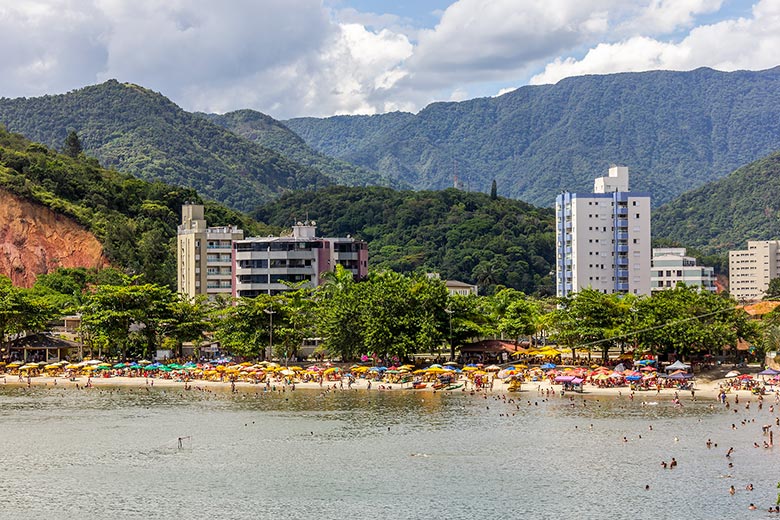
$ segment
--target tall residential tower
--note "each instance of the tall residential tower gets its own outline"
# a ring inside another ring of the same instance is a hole
[[[191,297],[205,293],[211,301],[219,294],[231,297],[233,276],[232,267],[232,241],[243,239],[244,235],[243,231],[234,226],[207,227],[203,205],[188,203],[182,206],[182,224],[178,226],[177,247],[177,277],[178,291]]]
[[[596,178],[594,184],[594,193],[586,194],[565,192],[556,197],[556,275],[557,295],[561,297],[570,295],[588,287],[603,293],[628,293],[649,296],[651,289],[651,244],[650,195],[646,193],[630,192],[628,167],[614,166],[609,169],[608,176]]]

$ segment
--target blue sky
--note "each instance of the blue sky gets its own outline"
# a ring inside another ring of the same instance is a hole
[[[225,3],[206,0],[0,0],[0,44],[6,51],[0,63],[0,96],[13,97],[60,93],[113,78],[138,84],[161,92],[186,109],[217,113],[249,107],[279,118],[379,113],[396,110],[418,111],[431,102],[497,95],[522,85],[554,83],[567,76],[661,69],[686,70],[707,66],[721,70],[762,69],[778,66],[777,51],[780,47],[780,0],[426,0],[414,1],[346,0],[233,0]]]

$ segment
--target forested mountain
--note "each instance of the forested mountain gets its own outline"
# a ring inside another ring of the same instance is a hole
[[[369,268],[387,268],[402,272],[421,271],[438,271],[443,278],[456,279],[480,285],[489,292],[500,284],[530,293],[555,294],[553,278],[550,274],[555,260],[553,210],[535,207],[520,201],[451,189],[436,192],[426,191],[396,191],[382,187],[354,188],[333,186],[314,192],[293,192],[261,207],[254,215],[259,220],[277,226],[288,226],[307,217],[318,222],[318,236],[344,236],[348,234],[369,242]]]
[[[552,85],[523,87],[499,97],[476,99],[455,103],[434,103],[415,115],[395,113],[372,116],[341,116],[322,119],[303,118],[285,121],[286,125],[319,151],[406,181],[417,189],[439,189],[453,185],[455,175],[473,190],[488,191],[493,177],[497,180],[499,194],[549,206],[560,191],[591,191],[593,178],[604,174],[612,163],[630,167],[632,190],[651,192],[655,206],[715,179],[721,178],[736,168],[780,148],[780,68],[756,72],[742,71],[726,73],[703,68],[687,72],[661,71],[573,77]]]
[[[72,218],[94,234],[103,245],[103,251],[112,264],[133,273],[145,275],[147,281],[175,286],[175,249],[176,229],[180,219],[181,205],[186,201],[202,201],[194,189],[177,187],[158,182],[149,183],[127,174],[101,168],[95,159],[80,156],[75,158],[57,153],[41,144],[31,142],[20,135],[7,132],[0,125],[0,187],[24,199],[50,208],[59,214]],[[238,224],[251,233],[268,233],[269,228],[259,225],[244,215],[215,203],[206,202],[206,219],[213,225]],[[49,257],[58,257],[59,251],[46,251]]]
[[[242,138],[202,117],[186,112],[162,95],[138,86],[110,80],[102,84],[83,88],[66,94],[34,98],[0,99],[0,122],[10,130],[57,149],[61,148],[69,129],[77,131],[87,155],[96,157],[104,166],[130,173],[142,179],[190,187],[202,194],[236,209],[247,211],[289,189],[306,189],[325,186],[333,181],[317,170],[296,163],[271,150]]]
[[[780,239],[780,151],[740,168],[724,178],[685,194],[657,209],[652,216],[653,233],[655,237],[671,239],[686,245],[696,247],[706,252],[724,252],[728,250],[745,248],[748,240],[763,240]]]
[[[340,184],[355,186],[380,185],[388,186],[392,182],[389,178],[378,173],[317,152],[300,137],[276,119],[257,111],[245,109],[222,114],[198,114],[239,136],[269,149],[273,150],[303,166],[310,167],[326,174]]]

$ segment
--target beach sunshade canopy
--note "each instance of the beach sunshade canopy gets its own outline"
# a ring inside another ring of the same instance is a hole
[[[776,375],[780,374],[780,371],[775,370],[770,368],[768,368],[757,374],[760,375]]]
[[[556,365],[552,363],[546,363],[542,365],[539,367],[545,370],[548,370],[556,368]]]
[[[682,370],[686,370],[690,368],[690,365],[688,365],[678,360],[674,363],[666,367],[665,369],[667,372],[671,371]]]
[[[735,370],[731,370],[733,371],[730,371],[723,377],[727,378],[731,378],[736,377],[740,375],[740,372]]]

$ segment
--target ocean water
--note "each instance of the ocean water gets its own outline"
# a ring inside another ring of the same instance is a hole
[[[687,401],[679,408],[666,399],[644,406],[640,399],[582,397],[545,399],[531,391],[506,396],[516,402],[458,392],[372,391],[244,393],[156,390],[18,388],[0,387],[0,518],[136,518],[143,519],[280,518],[289,519],[386,518],[558,518],[598,519],[677,518],[780,518],[765,511],[777,498],[779,445],[772,449],[754,448],[753,442],[763,443],[762,424],[773,424],[777,413],[769,413],[770,397],[760,411],[754,398],[743,397],[737,414],[712,401]],[[678,468],[664,470],[659,463],[676,457]],[[730,469],[725,454],[729,446],[735,447]],[[719,447],[708,449],[705,443],[710,437]],[[727,491],[732,484],[738,491],[733,497]],[[760,510],[747,511],[750,502]]]

